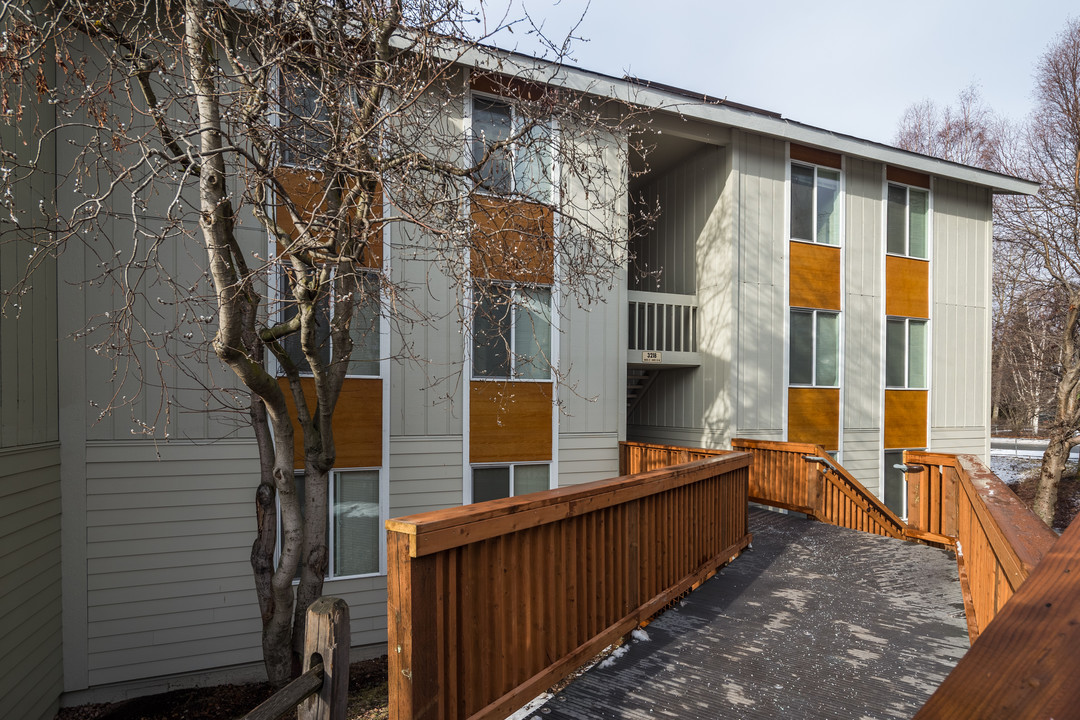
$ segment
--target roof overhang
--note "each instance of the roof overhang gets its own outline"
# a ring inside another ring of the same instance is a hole
[[[524,80],[551,85],[716,124],[826,149],[839,153],[916,171],[939,177],[989,188],[993,193],[1032,195],[1038,191],[1039,183],[915,153],[879,143],[799,123],[769,112],[630,78],[618,78],[495,48],[454,46],[449,42],[446,46],[447,56],[469,67],[507,75]]]

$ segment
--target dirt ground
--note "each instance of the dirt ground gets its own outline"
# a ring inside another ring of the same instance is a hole
[[[93,704],[61,709],[56,720],[233,720],[241,718],[270,696],[274,690],[266,682],[241,685],[226,685],[178,690],[109,704]],[[348,720],[382,720],[388,717],[387,657],[353,663],[350,668]]]
[[[1034,500],[1041,459],[1003,456],[993,456],[991,464],[991,468],[1017,495],[1030,508]],[[1064,531],[1080,511],[1080,481],[1077,465],[1067,465],[1058,489],[1058,501],[1053,528],[1060,533]]]

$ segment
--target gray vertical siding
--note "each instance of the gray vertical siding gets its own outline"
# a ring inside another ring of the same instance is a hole
[[[786,147],[784,141],[737,132],[735,144],[734,175],[738,184],[737,251],[738,323],[736,381],[737,394],[736,423],[738,435],[766,439],[782,439],[784,435],[783,411],[785,391],[784,358],[785,354],[784,331],[787,309],[785,270],[788,254],[784,224],[785,208]]]
[[[4,651],[0,656],[0,707],[5,717],[47,720],[55,714],[62,686],[61,575],[59,447],[54,443],[39,446],[0,450],[0,578],[0,630]]]
[[[934,220],[932,282],[932,373],[930,446],[943,452],[973,453],[986,457],[989,451],[990,278],[991,274],[992,209],[990,193],[986,189],[938,179],[933,188]]]
[[[880,342],[883,320],[883,261],[882,168],[880,164],[845,157],[844,165],[846,225],[843,244],[845,293],[843,310],[844,338],[843,439],[842,458],[844,467],[866,486],[876,492],[880,483],[882,408],[882,375],[883,349]]]
[[[36,160],[43,171],[27,179],[16,169],[8,179],[10,208],[0,216],[0,291],[15,290],[23,280],[20,294],[0,298],[0,579],[0,636],[4,645],[0,660],[0,716],[47,720],[55,715],[63,685],[61,494],[58,414],[57,295],[57,267],[37,235],[19,229],[33,224],[26,219],[39,216],[39,203],[52,207],[52,175],[56,155],[49,141],[39,149],[40,129],[56,122],[54,106],[35,102],[32,88],[25,98],[15,91],[12,98],[26,100],[19,118],[0,123],[0,146],[15,156],[16,166],[25,166]],[[43,67],[51,83],[54,70],[48,59]],[[20,220],[19,227],[8,218],[14,213]]]

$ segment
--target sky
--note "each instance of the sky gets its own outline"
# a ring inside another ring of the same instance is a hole
[[[987,104],[1004,117],[1020,122],[1031,109],[1032,74],[1039,58],[1072,17],[1080,17],[1080,4],[1060,0],[908,1],[902,4],[865,0],[820,1],[798,0],[714,0],[708,3],[679,0],[592,0],[586,11],[584,0],[504,0],[487,4],[488,22],[495,23],[509,4],[511,17],[521,17],[523,7],[551,38],[563,39],[585,13],[574,34],[583,38],[571,45],[571,65],[616,76],[630,75],[773,111],[796,121],[874,141],[891,143],[904,108],[928,98],[939,105],[954,103],[959,91],[975,83]],[[532,54],[540,54],[535,41],[520,24],[513,33],[496,34],[494,44]]]

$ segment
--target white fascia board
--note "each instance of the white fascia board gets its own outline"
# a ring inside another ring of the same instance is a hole
[[[801,144],[818,146],[844,155],[871,160],[961,182],[990,188],[994,193],[1032,195],[1040,188],[1038,183],[903,150],[886,145],[802,124],[788,119],[761,114],[718,103],[699,102],[680,94],[596,73],[492,48],[454,47],[447,43],[445,60],[454,60],[470,67],[496,72],[517,78],[608,98],[770,136]]]

